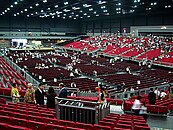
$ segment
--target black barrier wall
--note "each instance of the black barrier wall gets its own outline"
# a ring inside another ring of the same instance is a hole
[[[90,124],[96,124],[102,119],[110,113],[110,104],[108,103],[100,104],[97,102],[93,102],[77,100],[70,99],[56,98],[56,115],[57,119],[62,120],[68,120],[76,122],[80,122]]]

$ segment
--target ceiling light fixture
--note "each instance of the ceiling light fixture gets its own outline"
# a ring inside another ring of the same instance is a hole
[[[64,5],[68,5],[68,2],[64,2]]]
[[[37,4],[36,2],[35,6],[39,6],[38,2]]]
[[[53,6],[56,8],[59,6],[57,5]]]
[[[43,0],[43,3],[46,3],[47,1],[48,0]]]

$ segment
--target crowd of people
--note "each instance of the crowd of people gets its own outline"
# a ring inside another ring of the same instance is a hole
[[[63,98],[67,98],[68,93],[67,89],[63,83],[60,83],[59,86],[59,91],[56,93],[53,87],[49,87],[48,91],[46,93],[45,89],[45,85],[44,83],[40,83],[37,88],[38,89],[34,89],[32,84],[30,83],[28,83],[28,87],[24,96],[24,102],[27,103],[31,104],[35,104],[39,106],[45,106],[46,103],[48,109],[49,108],[55,108],[55,97]],[[101,84],[99,84],[97,88],[96,86],[96,91],[98,95],[98,103],[101,104],[108,102],[106,100],[106,99],[108,96],[108,92],[106,87]],[[14,82],[11,92],[12,102],[19,102],[19,100],[21,96],[19,93],[18,89],[18,85],[15,83]],[[71,83],[72,87],[75,87],[77,83],[73,82]],[[46,98],[46,102],[45,104],[45,100]]]
[[[28,85],[28,87],[24,96],[24,102],[32,104],[35,104],[39,106],[44,106],[45,104],[45,96],[46,98],[46,102],[47,108],[55,108],[55,98],[56,96],[60,98],[67,98],[67,89],[63,83],[60,83],[59,86],[59,92],[57,93],[56,94],[53,87],[49,87],[48,92],[45,91],[44,83],[41,83],[39,84],[37,89],[35,90],[30,82]],[[15,83],[14,82],[11,92],[12,102],[19,102],[19,100],[21,96],[19,93],[17,84]]]

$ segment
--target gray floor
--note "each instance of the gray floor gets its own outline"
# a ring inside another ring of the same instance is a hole
[[[151,128],[163,128],[163,129],[164,130],[173,130],[173,116],[162,117],[150,116],[149,116],[147,120],[147,122]],[[162,129],[158,129],[158,130],[162,130]]]
[[[147,122],[152,130],[173,130],[173,116],[162,117],[160,116],[149,116],[147,120]],[[123,114],[123,112],[121,108],[121,106],[119,106],[111,105],[110,109],[111,113],[114,113]]]

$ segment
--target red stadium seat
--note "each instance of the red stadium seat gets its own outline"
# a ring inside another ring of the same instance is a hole
[[[84,128],[86,130],[92,130],[93,129],[93,125],[91,124],[87,124],[79,122],[76,122],[76,127],[80,128]]]
[[[40,122],[43,122],[43,118],[40,116],[38,116],[28,115],[28,120]]]
[[[135,125],[134,128],[134,130],[150,130],[150,127],[148,126],[143,126]]]
[[[94,124],[94,130],[111,130],[111,127],[109,126],[104,126],[96,124]]]
[[[147,112],[150,113],[158,114],[159,110],[158,106],[156,105],[147,105]]]
[[[14,113],[13,116],[17,118],[24,119],[28,119],[28,115],[26,114]]]
[[[168,107],[166,106],[158,106],[158,113],[161,114],[167,114],[168,110]]]
[[[28,111],[28,115],[40,116],[42,115],[38,112],[32,111]]]
[[[0,115],[0,122],[10,124],[11,122],[11,118],[8,116],[6,116]]]
[[[46,128],[44,123],[32,121],[29,121],[29,128],[36,130],[45,130]]]
[[[18,126],[8,125],[7,130],[31,130],[31,129],[24,127]]]
[[[84,130],[86,129],[78,128],[70,127],[66,127],[66,130]]]
[[[4,110],[0,110],[0,115],[9,116],[13,116],[13,113],[15,112]],[[4,107],[4,109],[5,109],[5,108]]]
[[[19,108],[21,109],[16,109],[16,113],[27,114],[28,114],[28,112],[26,108]]]
[[[9,96],[11,95],[11,88],[4,88],[3,91],[4,95]]]
[[[132,129],[132,125],[128,124],[125,124],[117,123],[117,126],[115,126],[119,128]]]
[[[112,128],[112,130],[115,126],[116,125],[112,122],[103,121],[99,121],[98,125],[99,123],[99,125],[108,126]]]
[[[112,130],[132,130],[130,129],[120,128],[116,128],[116,127]]]
[[[132,125],[132,120],[124,120],[120,119],[122,120],[118,120],[118,123],[123,124],[127,124]]]
[[[27,127],[28,127],[28,121],[25,119],[21,119],[12,117],[14,118],[11,119],[11,123],[9,124],[14,125],[20,126]]]
[[[4,98],[0,98],[0,103],[5,104],[6,104],[6,99]]]
[[[57,125],[53,124],[47,124],[46,130],[66,130],[66,127],[64,126]]]
[[[6,130],[6,129],[8,125],[5,123],[0,122],[0,130]]]
[[[117,123],[118,118],[116,119],[111,119],[106,117],[101,120],[108,122],[111,122],[115,124]]]
[[[52,114],[45,113],[41,113],[41,116],[49,118],[54,118],[54,115]]]
[[[49,124],[58,124],[58,120],[53,118],[49,118],[43,117],[43,122]]]
[[[59,120],[58,123],[60,125],[66,126],[75,127],[76,126],[75,122],[71,121],[63,120]]]

